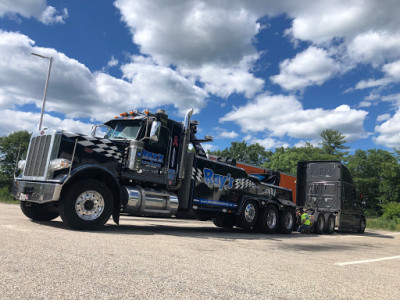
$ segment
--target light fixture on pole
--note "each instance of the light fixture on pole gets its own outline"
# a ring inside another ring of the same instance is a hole
[[[41,130],[43,117],[45,106],[46,99],[48,86],[50,75],[52,64],[53,57],[49,57],[45,56],[35,53],[31,53],[31,54],[39,57],[44,59],[48,59],[49,61],[47,76],[45,86],[42,105],[41,114],[39,125],[39,131]]]

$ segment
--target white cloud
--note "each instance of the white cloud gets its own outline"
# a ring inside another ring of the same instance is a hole
[[[381,124],[375,127],[375,132],[379,135],[373,139],[375,143],[383,145],[387,147],[400,147],[400,109],[398,109],[394,115]]]
[[[387,120],[392,116],[389,114],[381,114],[383,115],[379,115],[376,120],[378,121],[376,122],[382,122]]]
[[[253,101],[233,110],[220,119],[220,122],[234,122],[241,126],[243,132],[258,132],[269,131],[271,137],[282,137],[286,135],[292,137],[302,139],[312,139],[318,138],[321,131],[325,129],[335,129],[345,134],[347,140],[350,141],[368,136],[363,128],[363,124],[367,115],[367,111],[352,109],[348,105],[343,105],[331,110],[325,110],[321,108],[311,109],[304,109],[299,101],[294,96],[272,95],[265,94],[259,96]]]
[[[0,56],[6,59],[0,60],[0,109],[13,109],[28,104],[33,104],[40,109],[43,95],[43,89],[47,73],[48,61],[31,55],[31,51],[37,53],[54,58],[49,85],[46,106],[46,111],[55,111],[63,113],[68,118],[89,118],[94,121],[104,121],[122,112],[130,109],[155,108],[164,105],[171,105],[182,111],[192,106],[197,112],[204,106],[207,93],[197,86],[193,82],[171,69],[159,66],[142,57],[134,57],[130,63],[122,67],[124,75],[129,81],[116,78],[101,72],[91,72],[87,67],[76,60],[72,59],[53,49],[37,47],[34,41],[22,34],[0,31]]]
[[[13,132],[22,130],[26,130],[30,132],[37,130],[39,122],[40,117],[40,113],[25,112],[13,110],[6,109],[4,110],[0,110],[2,117],[0,120],[0,136],[4,136]],[[79,132],[85,134],[90,134],[91,130],[92,124],[83,123],[83,122],[71,119],[62,119],[52,116],[48,114],[44,114],[43,119],[42,128],[48,128],[68,130],[74,132]]]
[[[378,87],[385,86],[392,83],[396,83],[400,82],[400,60],[399,60],[386,64],[382,66],[382,72],[384,73],[384,77],[379,79],[374,79],[362,80],[357,83],[355,87],[355,89],[360,89],[373,88]]]
[[[175,1],[161,2],[152,0],[144,1],[116,0],[114,4],[121,12],[123,21],[128,25],[132,33],[134,43],[140,46],[141,53],[150,55],[157,64],[164,66],[174,65],[184,74],[204,83],[206,91],[222,97],[227,97],[233,93],[244,93],[247,97],[251,97],[262,88],[264,81],[251,75],[251,67],[259,56],[253,45],[253,37],[261,30],[257,20],[263,15],[253,9],[246,8],[246,3],[240,1],[216,2],[211,5],[206,1],[191,0],[187,1]]]
[[[47,25],[58,23],[64,23],[66,18],[68,18],[68,10],[65,8],[60,12],[52,6],[47,6],[47,0],[2,0],[0,3],[0,17],[8,16],[12,16],[19,15],[26,18],[30,18],[32,17]]]
[[[213,128],[217,131],[217,135],[216,138],[223,139],[233,139],[239,136],[235,131],[228,131],[222,128],[218,127],[215,127],[217,128]]]
[[[319,86],[339,72],[339,67],[334,60],[330,58],[325,50],[314,47],[310,47],[297,55],[292,59],[287,59],[280,63],[280,74],[271,77],[271,80],[275,83],[280,85],[287,90],[301,90],[308,86],[318,85]]]
[[[114,58],[114,57],[113,55],[107,64],[107,67],[112,67],[117,66],[119,62],[118,59]]]

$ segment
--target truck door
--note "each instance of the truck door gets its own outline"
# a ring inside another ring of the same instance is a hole
[[[152,178],[156,181],[160,181],[165,182],[167,175],[169,154],[170,136],[168,128],[163,125],[160,130],[160,134],[157,142],[150,139],[144,139],[144,149],[142,155],[142,164],[145,174],[151,173]]]

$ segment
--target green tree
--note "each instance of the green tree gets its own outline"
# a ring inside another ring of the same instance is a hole
[[[230,147],[223,150],[219,150],[210,152],[210,154],[217,156],[228,157],[232,157],[238,161],[258,166],[262,164],[268,160],[268,157],[273,153],[270,151],[266,151],[265,148],[258,144],[259,143],[249,145],[249,147],[245,141],[240,142],[232,142]]]
[[[369,149],[371,150],[357,150],[354,155],[350,155],[346,158],[347,162],[347,166],[353,177],[354,182],[358,191],[362,192],[366,201],[366,210],[369,215],[380,215],[382,211],[382,205],[392,202],[400,202],[400,165],[397,157],[393,154],[384,150]]]
[[[345,140],[345,136],[337,130],[329,129],[327,129],[322,131],[320,135],[322,139],[322,148],[325,153],[330,155],[334,155],[341,159],[342,158],[348,154],[348,151],[342,152],[342,150],[349,149],[350,148],[344,145],[347,141]]]
[[[270,160],[262,165],[266,168],[295,175],[297,172],[297,164],[299,161],[320,160],[335,160],[338,158],[334,155],[328,154],[324,152],[321,148],[316,147],[309,143],[305,143],[307,144],[303,147],[283,148],[283,147],[275,149],[275,152],[271,155]]]
[[[17,159],[18,154],[20,151],[20,159],[26,156],[27,149],[29,144],[31,134],[26,131],[19,131],[10,134],[6,136],[0,137],[0,187],[6,186],[10,188],[12,183],[15,166]]]

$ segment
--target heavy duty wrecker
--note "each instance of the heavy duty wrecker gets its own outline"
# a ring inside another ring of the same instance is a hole
[[[208,159],[201,145],[202,142],[212,141],[210,137],[200,140],[195,137],[198,122],[190,120],[193,110],[188,110],[183,123],[169,119],[165,111],[158,109],[156,113],[132,111],[128,113],[124,113],[100,126],[95,126],[90,136],[59,130],[45,129],[32,134],[26,160],[19,161],[18,166],[23,172],[14,180],[13,195],[19,200],[23,213],[31,219],[46,221],[60,216],[69,227],[76,229],[91,229],[105,224],[111,216],[118,225],[121,212],[141,216],[165,216],[194,217],[200,220],[213,220],[217,226],[227,228],[235,226],[243,228],[254,228],[265,233],[283,232],[290,233],[295,225],[295,205],[292,200],[292,190],[263,182],[256,177],[248,175],[245,170],[236,166],[234,159],[215,160]],[[188,150],[189,142],[194,146],[195,154]]]
[[[258,167],[238,163],[232,158],[208,158],[200,143],[212,141],[211,137],[196,139],[198,121],[191,120],[192,110],[188,111],[183,122],[171,120],[163,109],[155,113],[132,111],[120,115],[102,125],[94,126],[91,136],[60,130],[45,129],[32,134],[26,159],[17,162],[21,173],[14,181],[13,194],[19,200],[23,213],[32,220],[47,221],[60,217],[70,227],[76,229],[91,229],[104,225],[112,215],[114,222],[118,224],[120,213],[138,216],[144,216],[196,218],[203,221],[212,220],[216,226],[226,228],[235,226],[246,229],[253,228],[264,233],[291,233],[296,225],[296,205],[292,195],[295,191],[296,178],[277,172],[254,172]],[[343,179],[345,167],[338,162],[308,162],[299,165],[296,196],[297,204],[308,209],[316,221],[315,232],[332,232],[335,227],[341,230],[364,231],[365,223],[361,208],[357,211],[352,207],[342,208],[341,203],[353,205],[347,196],[355,187]],[[314,177],[316,169],[321,170],[322,163],[325,171]],[[188,150],[191,142],[195,153]],[[351,214],[346,222],[344,215]]]

